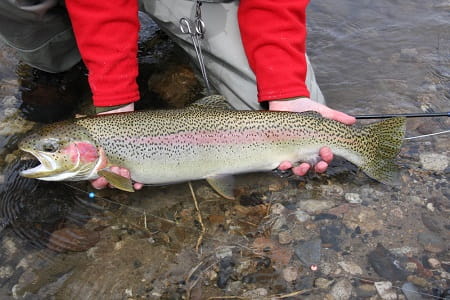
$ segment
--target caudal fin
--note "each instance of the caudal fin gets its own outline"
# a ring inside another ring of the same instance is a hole
[[[376,180],[386,184],[392,184],[396,183],[398,175],[398,168],[394,161],[395,158],[399,152],[404,139],[406,124],[406,118],[402,117],[396,117],[372,124],[368,125],[365,129],[369,132],[370,147],[366,161],[361,167],[361,168],[367,175]]]

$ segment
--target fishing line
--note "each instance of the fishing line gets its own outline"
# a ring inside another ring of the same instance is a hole
[[[192,229],[193,228],[181,225],[174,221],[167,219],[148,213],[144,210],[139,209],[116,201],[96,195],[94,192],[88,192],[80,188],[71,185],[67,183],[62,182],[67,186],[72,188],[82,193],[87,194],[90,199],[94,199],[96,198],[121,206],[128,208],[136,212],[143,214],[144,217],[145,227],[148,230],[146,222],[147,222],[147,215],[163,221],[168,222],[180,227],[188,229]],[[435,296],[431,294],[407,289],[403,289],[399,286],[392,285],[392,288],[402,291],[406,291],[414,293],[436,299],[443,299],[439,296]],[[349,278],[358,280],[362,282],[368,282],[374,284],[378,281],[371,280],[366,278],[362,278],[354,276],[346,276]],[[252,249],[240,244],[235,243],[233,244],[246,249],[249,251],[253,251]],[[204,237],[204,239],[220,242],[220,241],[213,238],[208,237]]]
[[[450,130],[445,130],[447,131],[443,131],[435,133],[428,134],[416,136],[404,138],[404,140],[410,140],[420,138],[432,136],[448,133],[450,133]]]

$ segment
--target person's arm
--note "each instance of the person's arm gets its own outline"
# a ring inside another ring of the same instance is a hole
[[[81,56],[88,70],[89,83],[93,96],[93,102],[98,112],[107,113],[117,113],[129,111],[134,111],[134,102],[140,98],[136,79],[138,74],[137,51],[138,34],[139,30],[138,7],[137,0],[119,0],[103,1],[81,0],[66,0],[66,5]],[[108,183],[103,176],[91,182],[92,186],[97,189],[104,188]],[[126,169],[114,166],[111,171],[129,178],[131,173]],[[138,189],[142,188],[142,184],[136,182],[133,188]]]
[[[250,65],[256,77],[258,92],[258,98],[260,102],[269,101],[269,110],[301,112],[309,110],[314,110],[329,118],[348,124],[354,124],[355,118],[315,102],[309,99],[309,92],[305,84],[307,68],[306,61],[306,10],[309,0],[240,0],[238,18],[243,45]],[[329,148],[323,147],[319,153],[322,160],[315,165],[316,172],[324,172],[334,156]],[[298,175],[305,175],[311,166],[305,162],[293,168],[293,172]],[[291,162],[284,162],[280,165],[280,169],[288,169],[294,166]]]
[[[127,104],[137,101],[139,97],[139,92],[136,80],[138,74],[137,53],[137,46],[139,27],[137,0],[119,0],[103,1],[81,0],[66,0],[66,5],[81,56],[88,70],[89,82],[93,97],[94,107],[107,107]]]

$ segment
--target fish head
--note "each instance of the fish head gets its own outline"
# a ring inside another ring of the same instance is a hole
[[[23,139],[19,144],[19,149],[29,153],[38,159],[41,164],[33,168],[22,171],[21,175],[28,178],[34,178],[49,181],[55,181],[70,180],[70,181],[91,179],[96,178],[96,171],[102,163],[103,156],[100,148],[98,148],[90,137],[87,130],[75,124],[67,122],[60,122],[43,127],[32,133]]]

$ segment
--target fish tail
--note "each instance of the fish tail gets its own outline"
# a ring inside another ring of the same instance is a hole
[[[394,160],[400,150],[404,138],[406,125],[406,118],[402,117],[395,117],[365,126],[365,130],[367,130],[369,142],[365,148],[366,156],[365,162],[360,167],[368,176],[380,182],[387,184],[396,184],[398,181],[398,167],[395,163]]]

